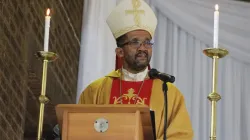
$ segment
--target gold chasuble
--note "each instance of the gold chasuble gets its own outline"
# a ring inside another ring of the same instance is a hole
[[[138,82],[134,81],[120,81],[120,79],[114,79],[112,85],[111,93],[110,98],[110,104],[133,104],[148,105],[149,107],[150,95],[151,97],[152,84],[153,80],[150,79]]]
[[[157,79],[146,79],[144,82],[124,81],[122,79],[120,84],[120,78],[121,74],[120,70],[112,72],[104,77],[97,80],[92,83],[84,90],[79,99],[79,104],[133,104],[143,104],[148,105],[151,109],[155,111],[155,116],[156,134],[157,140],[163,140],[164,118],[164,97],[162,89],[162,81]],[[190,120],[185,104],[183,95],[180,92],[172,83],[168,83],[168,104],[167,127],[167,140],[192,140],[193,136],[193,132]],[[119,88],[121,83],[121,89]]]

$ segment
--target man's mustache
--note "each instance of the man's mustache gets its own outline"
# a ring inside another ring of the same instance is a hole
[[[142,54],[144,53],[146,58],[147,56],[148,58],[148,52],[146,51],[139,51],[138,54],[137,52],[135,56],[137,57]]]

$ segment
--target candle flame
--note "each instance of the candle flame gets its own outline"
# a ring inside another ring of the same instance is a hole
[[[219,5],[217,3],[215,6],[215,10],[218,11],[219,9]]]
[[[50,9],[47,9],[46,14],[46,16],[49,16],[50,14]]]

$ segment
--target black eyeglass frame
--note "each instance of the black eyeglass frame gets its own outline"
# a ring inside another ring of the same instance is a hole
[[[118,47],[125,47],[123,46],[128,45],[138,48],[142,46],[140,45],[142,45],[147,48],[152,48],[152,47],[154,44],[155,43],[151,40],[147,40],[143,41],[139,40],[132,40],[127,42],[126,42],[122,44],[118,44]]]

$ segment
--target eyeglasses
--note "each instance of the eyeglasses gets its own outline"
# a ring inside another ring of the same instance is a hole
[[[142,45],[147,48],[151,48],[153,45],[154,44],[152,40],[141,41],[139,40],[131,40],[133,41],[129,41],[121,45],[121,46],[128,45],[132,46],[133,47],[138,48],[142,46],[140,45]]]

